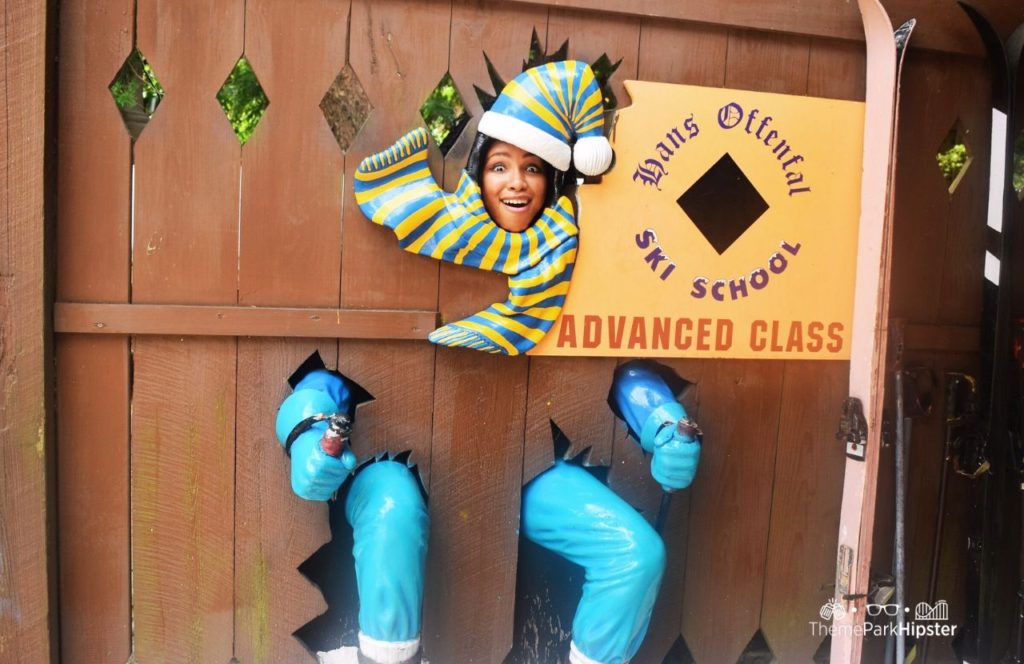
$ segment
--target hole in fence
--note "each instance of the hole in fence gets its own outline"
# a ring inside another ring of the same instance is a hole
[[[736,664],[770,664],[776,661],[774,655],[769,646],[760,628],[754,635],[744,650]]]
[[[721,255],[738,240],[763,214],[770,207],[729,154],[725,154],[686,191],[677,199],[677,203],[717,252]]]
[[[693,656],[684,638],[680,635],[671,647],[663,661],[662,664],[696,664]]]
[[[165,93],[154,72],[142,53],[136,47],[128,56],[108,87],[113,99],[119,110],[128,132],[133,140],[137,139],[164,97]]]
[[[347,152],[357,134],[368,118],[372,109],[364,88],[350,65],[346,64],[334,80],[321,100],[319,106],[342,152]]]
[[[426,124],[428,131],[444,155],[447,155],[471,117],[466,110],[463,98],[450,74],[446,72],[437,85],[429,95],[420,108],[420,113]]]
[[[216,97],[240,143],[244,145],[249,140],[259,123],[270,102],[261,86],[255,73],[247,59],[243,56],[238,61],[217,93]]]
[[[1013,154],[1012,186],[1017,194],[1018,200],[1024,200],[1024,129],[1017,136],[1015,140]]]
[[[958,186],[966,172],[973,158],[969,148],[965,141],[966,132],[958,118],[951,128],[939,148],[936,157],[938,166],[948,185],[949,192],[953,193]]]
[[[829,664],[830,660],[831,646],[831,636],[827,634],[819,645],[812,657],[812,662],[815,664]]]

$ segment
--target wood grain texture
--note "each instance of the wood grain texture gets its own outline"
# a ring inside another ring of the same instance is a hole
[[[140,338],[135,339],[132,417],[132,500],[133,616],[136,658],[140,661],[194,662],[227,661],[233,653],[234,594],[235,414],[237,340]],[[172,4],[148,0],[138,2],[137,42],[168,94],[135,147],[135,235],[132,300],[138,303],[233,304],[237,302],[240,145],[214,96],[242,54],[244,1],[228,0],[203,4]]]
[[[574,457],[590,447],[586,460],[589,465],[611,466],[613,457],[612,449],[614,418],[607,401],[616,362],[616,358],[576,358],[532,357],[530,363],[524,456],[523,483],[527,483],[540,473],[550,468],[554,460],[551,423],[555,423],[572,443],[568,456]]]
[[[325,611],[326,605],[320,591],[298,572],[298,566],[330,539],[327,503],[301,500],[291,492],[290,463],[274,435],[276,413],[282,401],[291,391],[286,379],[313,350],[319,350],[327,366],[335,366],[336,342],[330,341],[258,339],[238,341],[238,404],[236,465],[235,558],[234,654],[240,661],[255,664],[268,664],[272,662],[310,662],[314,660],[292,633]]]
[[[859,15],[855,4],[836,0],[817,2],[812,0],[757,2],[750,0],[711,5],[693,0],[512,0],[525,4],[582,9],[635,16],[704,23],[802,35],[862,41],[864,37]],[[914,40],[923,48],[973,54],[981,54],[981,44],[954,3],[939,4],[925,0],[889,0],[884,4],[895,25],[915,16],[921,21]],[[1024,19],[1024,8],[997,0],[980,0],[974,4],[990,16],[1004,37]]]
[[[267,0],[249,0],[246,4],[245,52],[270,102],[254,134],[242,149],[242,176],[239,278],[239,300],[241,304],[331,306],[338,302],[340,258],[343,156],[319,107],[321,99],[345,64],[348,3],[326,3],[308,0],[283,4]]]
[[[0,394],[0,570],[0,594],[5,608],[0,612],[0,660],[14,662],[49,662],[56,658],[56,600],[53,581],[54,544],[51,473],[53,453],[50,443],[51,394],[48,322],[49,292],[45,250],[47,191],[46,178],[46,80],[49,57],[46,46],[48,37],[47,8],[44,4],[18,0],[6,0],[1,6],[0,33],[5,36],[0,51],[0,85],[6,92],[0,119],[0,199],[4,216],[0,238]]]
[[[496,356],[460,349],[437,349],[430,491],[431,534],[424,627],[425,655],[433,662],[501,662],[511,648],[522,469],[522,444],[526,401],[527,359]]]
[[[163,3],[156,0],[138,1],[137,45],[148,60],[167,93],[135,147],[135,245],[133,249],[133,303],[233,304],[237,298],[237,233],[239,209],[239,143],[215,96],[243,52],[243,0],[222,0],[212,3]]]
[[[135,657],[141,662],[227,662],[232,656],[233,610],[235,378],[235,340],[186,341],[142,338],[134,340],[134,371],[132,417],[132,531]]]
[[[982,275],[985,258],[986,224],[988,204],[991,121],[991,83],[987,64],[973,60],[960,60],[943,72],[946,78],[942,91],[931,90],[936,105],[952,102],[965,132],[964,137],[972,162],[950,198],[946,220],[946,237],[943,249],[944,261],[940,291],[941,308],[936,315],[939,323],[968,325],[975,324],[982,309]]]
[[[987,106],[988,89],[978,90],[968,76],[969,71],[954,56],[924,52],[911,52],[905,64],[903,83],[904,108],[927,104],[929,113],[903,113],[900,119],[896,184],[895,214],[899,222],[894,227],[893,248],[894,257],[892,283],[892,315],[917,323],[949,322],[972,324],[980,310],[980,287],[973,291],[963,283],[963,272],[980,273],[983,265],[984,215],[987,187],[983,185],[988,168],[987,109],[982,128],[969,124],[980,118],[977,109]],[[936,162],[936,153],[959,118],[970,133],[966,140],[975,158],[961,184],[967,188],[951,195]],[[948,298],[967,297],[966,301],[951,307]],[[964,314],[972,300],[975,306],[970,317]],[[957,313],[951,320],[945,315],[946,308]],[[964,110],[973,108],[969,115]]]
[[[361,460],[386,452],[393,454],[412,451],[409,462],[417,465],[424,487],[430,487],[432,409],[434,401],[434,347],[425,342],[371,341],[341,341],[338,350],[338,369],[368,391],[375,399],[357,408],[353,439],[354,451]]]
[[[131,169],[130,136],[107,87],[132,50],[133,2],[123,0],[98,7],[85,2],[62,3],[60,18],[59,94],[61,99],[75,99],[74,104],[58,104],[59,153],[57,186],[58,208],[56,249],[59,266],[56,282],[58,299],[98,302],[126,302],[130,293]]]
[[[821,642],[821,636],[808,628],[808,621],[816,618],[823,602],[829,597],[827,587],[834,580],[835,548],[834,535],[838,530],[842,491],[841,477],[846,458],[843,447],[834,437],[840,406],[848,391],[848,362],[810,362],[788,361],[785,368],[774,482],[771,497],[771,513],[761,621],[762,630],[778,661],[810,661]]]
[[[69,663],[126,662],[131,650],[131,626],[129,470],[129,362],[128,339],[58,338],[55,342],[58,420],[57,491],[59,558],[61,660]],[[98,7],[76,2],[60,6],[59,99],[75,99],[75,104],[58,104],[57,222],[55,239],[57,259],[56,286],[58,297],[90,301],[128,302],[130,286],[130,138],[107,87],[132,48],[133,3],[113,3]]]
[[[423,123],[418,110],[447,70],[449,46],[447,37],[451,18],[451,3],[443,0],[400,0],[378,4],[369,0],[352,0],[350,63],[367,94],[373,109],[367,122],[355,137],[345,159],[345,182],[349,184],[360,161],[368,155],[386,149],[405,133]],[[385,307],[401,309],[435,309],[437,301],[438,263],[431,259],[401,251],[392,232],[367,220],[360,211],[346,186],[343,211],[341,305],[347,307]],[[440,176],[440,151],[431,146],[431,162],[435,175]]]
[[[783,364],[776,362],[722,362],[705,368],[701,376],[700,401],[704,442],[700,470],[690,492],[691,510],[682,631],[696,662],[735,662],[759,626],[768,540],[768,530],[783,379]]]
[[[56,347],[58,424],[58,485],[61,621],[62,662],[127,661],[131,648],[131,578],[129,506],[129,362],[127,338],[62,337]]]
[[[54,331],[65,333],[197,336],[243,336],[400,339],[425,339],[436,323],[437,313],[425,311],[396,311],[269,307],[162,305],[132,304],[99,304],[59,302],[54,305]]]
[[[550,52],[557,49],[565,40],[569,39],[569,58],[592,62],[605,52],[613,63],[622,58],[622,63],[610,82],[612,90],[619,101],[619,106],[627,106],[629,98],[623,86],[623,81],[634,77],[638,71],[638,54],[640,42],[640,18],[621,16],[610,16],[572,10],[552,9],[549,17],[547,37],[547,47]]]

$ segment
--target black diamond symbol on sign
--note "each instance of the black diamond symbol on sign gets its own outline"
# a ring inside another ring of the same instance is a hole
[[[768,209],[768,205],[729,154],[725,154],[686,191],[677,199],[677,203],[690,218],[703,235],[720,255],[727,250]]]

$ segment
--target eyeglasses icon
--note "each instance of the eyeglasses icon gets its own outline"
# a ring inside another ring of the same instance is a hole
[[[893,617],[899,613],[900,608],[898,604],[867,604],[866,608],[868,616],[878,616],[883,613],[888,616]]]

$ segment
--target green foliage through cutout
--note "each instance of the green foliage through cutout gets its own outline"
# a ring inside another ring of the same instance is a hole
[[[959,183],[972,159],[969,149],[964,140],[959,119],[950,130],[940,147],[936,156],[937,165],[948,184],[950,193],[954,191]]]
[[[137,139],[162,100],[165,93],[152,68],[138,49],[133,49],[108,87],[132,139]]]
[[[450,74],[446,73],[424,102],[420,109],[420,113],[426,124],[426,128],[443,153],[446,156],[470,118],[466,110],[464,102]]]
[[[269,101],[247,59],[243,56],[238,61],[225,82],[217,93],[216,97],[229,121],[240,143],[245,144],[254,132],[269,104]]]

